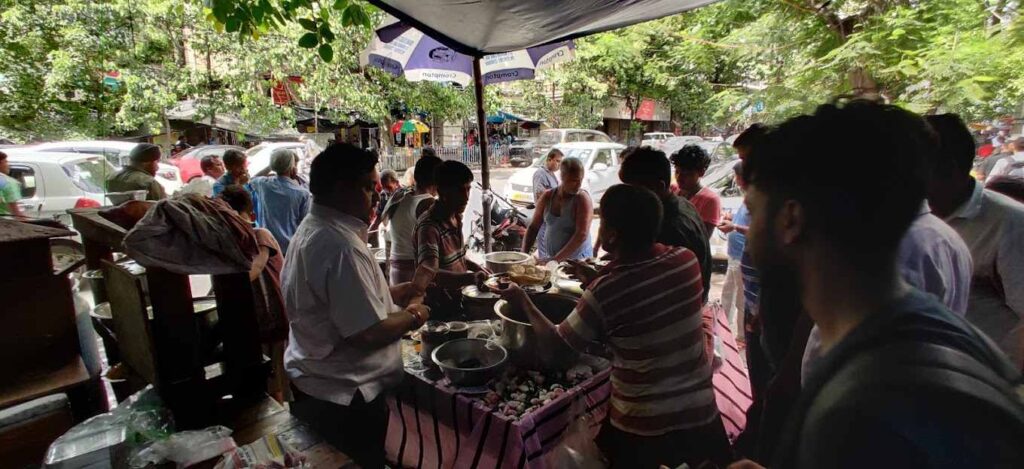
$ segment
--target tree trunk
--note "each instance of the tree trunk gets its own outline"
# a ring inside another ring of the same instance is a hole
[[[161,117],[164,127],[164,131],[167,136],[166,145],[164,152],[165,155],[170,155],[172,144],[171,127],[169,121],[166,114],[166,109],[161,110]]]

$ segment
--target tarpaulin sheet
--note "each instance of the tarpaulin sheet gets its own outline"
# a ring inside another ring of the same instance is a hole
[[[518,50],[610,30],[683,12],[712,3],[718,0],[495,0],[468,2],[464,0],[371,0],[369,1],[448,46],[466,54],[477,56]]]

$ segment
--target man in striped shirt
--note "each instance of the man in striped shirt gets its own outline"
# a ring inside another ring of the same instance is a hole
[[[436,317],[444,320],[462,315],[461,298],[461,288],[467,285],[482,284],[488,275],[484,269],[466,257],[466,250],[462,233],[462,217],[468,203],[473,176],[469,168],[458,161],[445,161],[438,166],[435,173],[435,180],[437,185],[438,201],[419,218],[413,243],[416,254],[417,269],[414,275],[413,284],[426,295],[425,303],[440,314]]]
[[[664,465],[675,467],[685,462],[695,468],[708,459],[723,467],[731,460],[729,444],[717,409],[701,311],[703,289],[700,264],[690,250],[656,243],[663,214],[661,203],[652,191],[636,186],[618,185],[608,189],[601,202],[601,237],[616,260],[598,272],[576,271],[587,286],[576,308],[565,321],[556,326],[540,313],[525,293],[513,284],[502,296],[514,306],[526,311],[539,338],[540,352],[548,356],[562,356],[568,347],[585,351],[592,342],[605,343],[613,353],[610,421],[605,423],[597,442],[614,467],[655,468]]]

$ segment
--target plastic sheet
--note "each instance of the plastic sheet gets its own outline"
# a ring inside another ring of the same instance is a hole
[[[84,461],[111,461],[122,457],[126,458],[148,442],[166,438],[172,431],[173,423],[169,413],[163,406],[162,402],[154,389],[150,386],[130,397],[111,412],[95,416],[77,425],[53,442],[48,449],[44,461],[44,467],[50,468],[79,467]]]
[[[176,463],[178,468],[183,468],[210,459],[217,457],[229,451],[235,450],[237,447],[231,435],[232,431],[224,426],[214,426],[199,430],[193,430],[176,433],[171,435],[166,439],[158,441],[138,453],[131,461],[131,468],[143,468],[150,464],[158,464],[167,461]]]

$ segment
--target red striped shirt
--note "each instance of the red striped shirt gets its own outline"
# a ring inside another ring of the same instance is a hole
[[[694,254],[688,249],[660,247],[660,254],[646,261],[630,264],[609,264],[584,294],[573,313],[558,327],[559,333],[574,347],[582,349],[589,340],[607,343],[613,350],[611,414],[611,423],[621,430],[640,435],[656,435],[706,424],[719,416],[711,380],[712,372],[707,357],[701,309],[703,289],[700,266]]]

